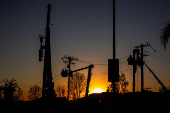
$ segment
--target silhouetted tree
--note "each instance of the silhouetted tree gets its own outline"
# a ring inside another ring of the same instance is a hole
[[[128,87],[129,83],[126,79],[125,74],[121,74],[123,75],[119,76],[119,82],[116,82],[115,86],[116,84],[115,91],[116,89],[116,93],[125,93],[129,90],[127,90],[127,85]],[[112,84],[108,86],[107,87],[107,92],[113,92],[113,88]]]
[[[121,88],[121,93],[126,93],[127,91],[127,87],[129,84],[129,83],[126,79],[125,74],[123,74],[119,77],[119,81]]]
[[[57,97],[63,97],[67,95],[65,95],[66,91],[66,87],[63,85],[57,85],[56,90]]]
[[[23,92],[19,87],[18,90],[14,92],[14,101],[18,101],[21,100],[22,94],[23,96]]]
[[[161,30],[161,34],[160,39],[161,44],[163,44],[165,50],[170,37],[170,22],[165,24],[167,25]]]
[[[2,82],[6,83],[2,86],[1,90],[2,88],[4,95],[6,101],[13,101],[14,99],[14,93],[15,91],[19,91],[20,89],[18,86],[18,85],[17,81],[13,79],[9,81],[8,79],[4,79]]]
[[[85,93],[86,86],[87,82],[86,84],[86,78],[84,74],[82,73],[77,73],[79,72],[73,74],[71,79],[70,80],[70,94],[71,98],[76,99],[80,98],[82,95],[83,94]]]
[[[29,100],[34,100],[41,97],[41,92],[42,90],[40,86],[36,85],[35,85],[31,87],[30,86],[29,92],[29,96],[28,94]]]
[[[3,90],[2,86],[0,86],[0,101],[2,98],[2,90]]]

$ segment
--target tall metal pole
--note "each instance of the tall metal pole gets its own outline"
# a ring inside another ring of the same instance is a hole
[[[115,0],[113,0],[113,58],[114,60],[116,56],[115,49]]]
[[[144,79],[143,68],[143,63],[144,65],[143,60],[143,44],[141,44],[141,92],[143,92],[144,83]]]
[[[113,60],[115,60],[116,55],[115,52],[116,54],[115,49],[115,0],[113,0]],[[115,89],[116,85],[115,87],[115,82],[112,82],[113,87],[113,91],[115,94],[116,91]]]
[[[52,81],[52,77],[51,66],[51,54],[50,39],[50,30],[49,26],[50,22],[50,16],[51,6],[52,5],[48,4],[47,20],[46,27],[46,35],[45,46],[45,50],[44,63],[44,67],[43,78],[43,82],[42,95],[43,99],[44,97],[48,98],[52,98],[55,97],[54,84]]]

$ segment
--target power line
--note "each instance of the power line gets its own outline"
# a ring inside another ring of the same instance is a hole
[[[109,65],[107,64],[96,64],[90,63],[86,61],[78,60],[80,62],[88,64],[99,65]],[[123,64],[127,62],[127,61],[123,62],[118,63],[120,64]]]
[[[77,60],[80,62],[88,64],[92,64],[93,63],[88,63],[87,61]]]
[[[157,58],[153,56],[151,56],[151,57],[156,59],[165,63],[170,64],[170,62],[165,61]]]
[[[60,74],[58,74],[57,76],[53,77],[57,79],[54,80],[54,84],[58,78]],[[57,78],[56,77],[57,77]]]
[[[93,65],[108,65],[108,64],[93,64]],[[91,63],[92,64],[92,63]]]
[[[150,56],[151,57],[157,60],[161,61],[165,63],[170,64],[170,61],[168,61],[157,56],[150,53],[149,52]]]
[[[126,61],[125,62],[121,62],[118,64],[123,64],[128,62]]]
[[[119,72],[122,72],[129,71],[133,69],[127,69],[125,70]]]
[[[128,69],[124,70],[119,72],[130,71],[133,69]],[[97,73],[100,74],[109,74],[107,73]],[[96,73],[96,75],[97,75],[97,74]]]
[[[170,58],[160,53],[156,50],[150,45],[150,47],[154,50],[154,54],[155,52],[164,57],[170,60]]]
[[[109,65],[107,64],[96,64],[90,63],[86,61],[78,60],[80,62],[88,64],[99,65]]]
[[[162,58],[151,53],[147,51],[144,52],[148,52],[146,53],[150,54],[150,56],[156,59],[166,63],[170,63],[170,61]]]
[[[53,77],[54,80],[57,76],[58,78],[60,74],[57,75]]]
[[[33,86],[38,84],[42,82],[42,80],[32,85],[28,85],[21,88],[25,88]],[[60,60],[53,68],[52,70],[58,66],[58,64],[62,61]],[[53,79],[59,76],[61,74],[56,75],[58,76],[53,77]],[[56,81],[56,80],[55,79],[55,81]]]
[[[53,70],[57,65],[58,67],[58,64],[62,61],[60,60],[52,69]]]
[[[88,62],[107,62],[109,60],[104,60],[106,61],[85,61]]]
[[[34,84],[30,85],[29,85],[22,87],[22,89],[36,85],[41,83],[42,81],[42,80]],[[60,74],[59,74],[55,76],[54,75],[53,79],[57,77],[59,77]],[[57,79],[59,78],[55,79],[56,82]]]
[[[22,89],[33,86],[38,84],[42,82],[42,80],[32,85],[28,85],[21,88]]]
[[[129,58],[130,57],[125,57],[123,58],[118,59],[121,60]]]
[[[170,58],[169,58],[158,52],[155,52],[166,58],[170,60]]]
[[[105,61],[80,61],[83,62],[91,64],[91,62],[108,62],[108,60],[103,60]],[[129,57],[123,57],[125,58],[120,58],[119,60],[127,59]]]

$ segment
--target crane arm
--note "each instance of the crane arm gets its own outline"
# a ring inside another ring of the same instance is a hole
[[[166,90],[166,87],[164,85],[158,78],[150,68],[144,63],[145,65],[154,76],[163,89],[164,90]]]

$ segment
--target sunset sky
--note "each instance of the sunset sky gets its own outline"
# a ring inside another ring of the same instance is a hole
[[[102,88],[105,92],[107,87],[110,83],[108,81],[108,68],[107,63],[108,59],[112,59],[112,40],[113,36],[112,0],[11,0],[1,0],[0,5],[0,50],[0,81],[6,78],[17,80],[20,87],[27,93],[30,86],[39,83],[38,85],[42,86],[43,69],[43,62],[38,62],[38,51],[40,47],[39,36],[41,34],[45,35],[47,9],[47,5],[51,4],[52,7],[51,12],[51,35],[51,45],[52,67],[52,74],[54,78],[53,82],[55,82],[54,87],[55,87],[59,84],[66,85],[68,79],[60,77],[61,70],[66,66],[60,59],[65,55],[72,56],[77,58],[82,61],[88,62],[94,64],[94,69],[93,67],[90,88],[90,92],[96,88]],[[127,64],[127,58],[133,52],[134,46],[138,46],[141,44],[145,44],[149,42],[153,48],[163,55],[169,58],[167,59],[159,54],[154,52],[150,47],[143,48],[147,51],[154,55],[158,56],[162,59],[166,59],[167,60],[163,62],[150,56],[145,57],[144,59],[148,66],[152,69],[159,79],[163,82],[166,87],[170,87],[170,46],[170,41],[165,51],[159,40],[161,30],[170,19],[170,0],[115,0],[116,4],[116,58],[120,59],[120,74],[124,73],[129,83],[128,89],[132,92],[132,66]],[[153,91],[158,91],[160,86],[153,76],[145,66],[144,68],[144,88],[149,87]],[[82,68],[87,66],[90,64],[75,61],[75,66],[71,66],[72,70]],[[140,67],[136,74],[137,87],[136,90],[140,91]],[[85,74],[87,76],[88,69],[80,72]]]

